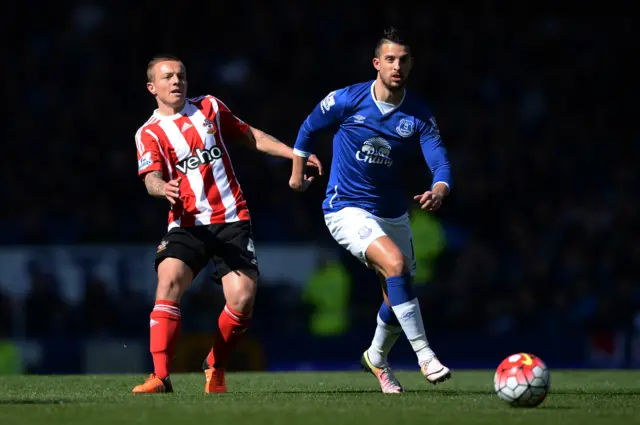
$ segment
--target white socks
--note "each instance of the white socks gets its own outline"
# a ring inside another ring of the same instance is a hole
[[[418,358],[418,362],[429,361],[436,355],[431,349],[427,340],[418,299],[415,298],[404,303],[393,306],[391,306],[405,334]]]
[[[384,322],[378,314],[377,319],[377,327],[370,347],[368,350],[369,359],[374,366],[380,368],[387,365],[387,357],[394,344],[402,332],[402,327],[390,325]]]

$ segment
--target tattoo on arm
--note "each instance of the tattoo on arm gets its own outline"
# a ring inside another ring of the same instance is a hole
[[[250,137],[255,145],[253,147],[259,151],[263,152],[270,155],[291,159],[293,156],[293,150],[288,146],[273,136],[260,130],[251,127],[251,133],[253,133]]]
[[[274,143],[278,144],[282,143],[280,141],[271,135],[267,133],[262,132],[261,136],[265,138]]]
[[[158,171],[154,171],[147,174],[144,181],[149,195],[160,198],[165,198],[164,187],[166,183],[163,179],[162,172]]]

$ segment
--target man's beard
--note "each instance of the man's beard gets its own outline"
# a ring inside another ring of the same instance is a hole
[[[402,79],[397,85],[392,85],[391,81],[390,80],[388,84],[384,79],[382,81],[385,86],[390,92],[395,93],[401,91],[405,89],[406,81],[406,79]]]

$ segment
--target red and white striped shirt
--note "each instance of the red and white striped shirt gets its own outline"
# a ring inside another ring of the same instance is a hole
[[[182,201],[173,205],[169,213],[168,228],[226,223],[249,219],[249,211],[237,178],[234,172],[224,141],[239,137],[248,131],[249,126],[233,115],[224,103],[212,96],[208,95],[187,99],[184,108],[178,113],[172,116],[161,116],[156,110],[151,117],[137,132],[135,136],[138,162],[138,175],[143,178],[146,173],[153,171],[162,171],[165,182],[181,176],[180,193]]]

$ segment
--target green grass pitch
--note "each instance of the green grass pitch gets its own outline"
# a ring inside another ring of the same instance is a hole
[[[259,373],[229,373],[227,380],[229,390],[227,394],[204,395],[202,374],[179,374],[172,377],[175,394],[131,395],[130,389],[145,378],[137,375],[51,376],[16,376],[0,377],[0,425],[143,424],[207,425],[212,424],[277,424],[330,425],[353,424],[373,425],[492,424],[534,424],[539,425],[572,424],[640,424],[640,371],[551,371],[551,393],[539,407],[531,409],[511,408],[492,393],[493,371],[482,371],[454,371],[452,379],[435,387],[427,383],[417,371],[399,371],[398,376],[408,392],[398,395],[381,395],[374,377],[361,372]]]

